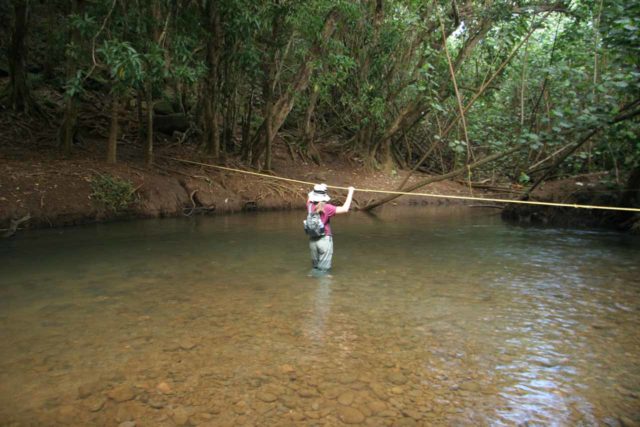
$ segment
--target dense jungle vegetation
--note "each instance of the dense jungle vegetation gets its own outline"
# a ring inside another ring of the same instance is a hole
[[[640,147],[638,114],[640,110],[640,3],[632,0],[578,0],[553,2],[500,0],[402,0],[76,0],[60,1],[12,0],[1,4],[3,58],[0,62],[3,114],[40,117],[56,126],[60,156],[69,156],[87,128],[104,138],[91,141],[103,145],[106,161],[117,162],[117,140],[126,138],[141,144],[140,158],[151,164],[158,131],[183,144],[196,144],[213,160],[222,161],[232,156],[264,170],[271,170],[273,141],[283,141],[295,155],[320,162],[318,153],[327,146],[369,166],[393,173],[397,168],[413,168],[439,175],[473,173],[475,177],[500,176],[533,188],[547,178],[612,170],[609,179],[629,188],[640,188]]]

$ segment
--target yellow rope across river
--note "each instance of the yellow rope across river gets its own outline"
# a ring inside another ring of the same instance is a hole
[[[619,211],[640,212],[640,208],[613,207],[609,206],[587,205],[548,202],[515,200],[466,196],[444,195],[431,193],[407,192],[388,190],[363,189],[357,188],[356,191],[361,192],[387,194],[416,196],[436,198],[464,200],[484,202],[504,203],[547,206],[589,209],[612,210]],[[216,165],[209,164],[171,157],[161,156],[157,156],[159,157],[184,163],[214,168],[231,172],[241,173],[251,175],[272,179],[308,185],[312,186],[316,183],[255,172]],[[349,188],[339,186],[327,185],[327,187],[337,189],[346,190]]]

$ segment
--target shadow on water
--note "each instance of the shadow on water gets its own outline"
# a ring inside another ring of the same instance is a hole
[[[310,259],[299,212],[271,213],[143,221],[23,233],[13,240],[0,242],[0,419],[7,423],[46,425],[77,423],[94,426],[131,420],[152,425],[194,424],[229,425],[236,423],[263,425],[365,422],[375,426],[398,423],[434,425],[595,424],[638,422],[640,326],[639,239],[614,233],[514,227],[502,223],[492,212],[462,208],[381,209],[374,217],[358,213],[333,218],[335,252],[331,276],[309,277]]]

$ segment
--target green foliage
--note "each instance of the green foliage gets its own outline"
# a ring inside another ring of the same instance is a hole
[[[603,3],[601,32],[602,30],[603,40],[607,48],[626,62],[637,66],[640,62],[640,5],[637,1],[629,0],[610,0]]]
[[[109,175],[98,174],[91,179],[91,187],[92,191],[90,197],[110,211],[116,213],[126,209],[134,202],[135,198],[134,194],[135,190],[131,182]]]
[[[517,161],[524,165],[532,158],[544,158],[582,138],[594,129],[606,128],[597,134],[561,166],[560,173],[581,173],[634,164],[640,157],[640,152],[624,135],[637,135],[638,121],[626,121],[608,129],[607,124],[619,111],[622,106],[640,95],[637,67],[628,55],[633,49],[633,24],[624,28],[639,15],[630,12],[631,2],[621,0],[612,2],[572,2],[572,15],[554,14],[548,18],[547,30],[535,32],[528,43],[526,56],[522,51],[507,67],[496,91],[486,97],[471,110],[468,119],[470,136],[475,141],[505,140],[501,149],[517,144],[525,144],[531,149]],[[459,85],[477,86],[477,76],[483,76],[482,71],[473,73],[466,71],[461,77]],[[482,67],[488,66],[488,46],[476,52],[483,55],[478,64]],[[617,37],[612,25],[627,36]],[[600,16],[600,4],[605,5]],[[627,19],[621,16],[628,12]]]
[[[59,67],[56,83],[64,81],[65,96],[78,97],[90,82],[101,82],[124,98],[142,90],[151,90],[152,97],[176,100],[196,116],[201,115],[211,83],[219,90],[217,111],[232,136],[243,120],[249,119],[251,134],[259,130],[269,90],[275,102],[289,92],[299,80],[298,72],[306,63],[314,66],[307,86],[293,96],[295,101],[284,125],[288,132],[299,134],[314,92],[318,94],[313,116],[317,134],[345,142],[346,148],[363,156],[378,152],[380,141],[394,126],[398,129],[391,139],[395,155],[423,153],[426,142],[436,141],[442,170],[452,167],[469,149],[479,157],[522,145],[529,149],[503,167],[517,181],[521,170],[580,139],[592,129],[605,126],[626,104],[640,96],[640,3],[632,0],[576,0],[559,4],[565,9],[547,14],[549,3],[531,0],[482,2],[476,0],[460,3],[454,13],[451,2],[428,2],[417,0],[390,0],[382,2],[342,0],[221,0],[216,3],[222,33],[214,49],[220,49],[216,64],[209,63],[213,29],[208,14],[209,1],[177,2],[170,0],[123,2],[99,0],[84,3],[73,15],[61,2],[42,2],[42,8],[61,15],[64,31],[31,31],[34,37],[49,38],[54,45],[50,55],[72,63],[73,67]],[[636,118],[599,132],[583,150],[578,150],[560,173],[630,167],[640,162],[639,125]],[[476,102],[465,114],[469,138],[469,147],[457,117],[459,110],[444,50],[439,17],[444,23],[449,51],[463,105]],[[326,43],[318,43],[327,14],[336,13],[336,31]],[[510,61],[478,99],[473,97],[508,57]],[[510,54],[533,27],[537,30],[512,58]],[[78,31],[81,40],[69,41],[68,33]],[[524,173],[536,180],[535,171]],[[253,134],[246,141],[257,141]],[[440,134],[450,127],[449,135]]]
[[[448,145],[455,153],[460,154],[464,153],[466,151],[466,147],[467,145],[465,141],[455,140],[451,140],[453,141],[449,141]]]
[[[65,96],[70,97],[74,97],[79,95],[83,91],[82,84],[84,80],[85,75],[82,70],[78,70],[75,76],[74,76],[66,82],[64,86],[65,92]]]
[[[194,55],[195,44],[193,38],[182,34],[176,36],[172,42],[171,49],[173,60],[172,67],[168,70],[171,75],[162,77],[169,77],[188,84],[196,84],[206,73],[206,66],[203,60]],[[166,70],[164,56],[160,56],[156,62],[157,67],[162,67]],[[162,51],[162,55],[166,52]]]
[[[143,58],[129,42],[116,40],[107,40],[98,51],[109,68],[111,80],[115,83],[114,90],[121,92],[125,90],[127,86],[138,86],[143,80]]]
[[[69,15],[68,20],[68,24],[70,29],[74,29],[78,30],[81,37],[84,38],[88,38],[92,37],[97,30],[96,18],[85,13],[84,15],[73,14]]]

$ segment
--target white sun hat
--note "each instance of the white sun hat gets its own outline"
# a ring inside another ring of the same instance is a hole
[[[329,202],[330,198],[327,193],[327,187],[325,183],[319,184],[314,185],[314,190],[308,193],[308,197],[311,202]]]

